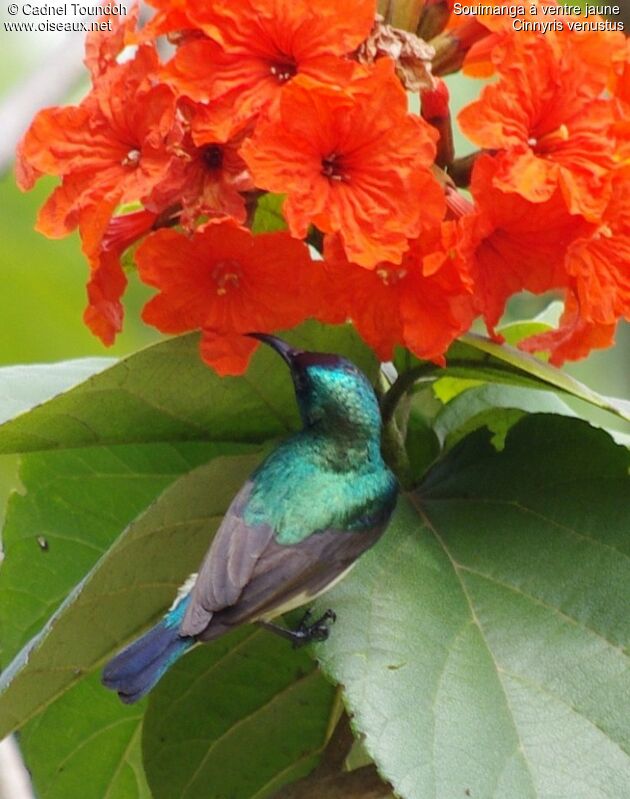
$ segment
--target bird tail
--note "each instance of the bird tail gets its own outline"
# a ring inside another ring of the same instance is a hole
[[[136,702],[151,690],[169,668],[196,643],[196,637],[181,636],[178,631],[188,600],[187,596],[156,625],[107,663],[103,671],[102,682],[106,687],[117,691],[120,698],[124,703],[129,704]]]

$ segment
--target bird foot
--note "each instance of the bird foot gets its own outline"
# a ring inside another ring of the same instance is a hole
[[[336,621],[336,615],[333,610],[329,609],[315,622],[311,622],[312,614],[311,610],[307,611],[296,628],[290,629],[268,622],[259,622],[260,625],[273,632],[291,641],[294,649],[296,649],[314,642],[323,642],[328,638],[331,625]]]
[[[312,610],[308,609],[297,627],[291,631],[293,634],[293,649],[297,648],[313,642],[322,642],[328,639],[331,625],[335,623],[336,619],[336,615],[332,609],[328,609],[317,621],[311,623],[312,614]]]

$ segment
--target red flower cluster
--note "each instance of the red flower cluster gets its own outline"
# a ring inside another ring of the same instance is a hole
[[[497,80],[483,89],[481,97],[463,110],[458,118],[465,134],[486,151],[475,163],[470,188],[477,207],[466,224],[469,235],[476,238],[473,273],[483,295],[481,309],[490,326],[497,323],[508,296],[522,289],[540,293],[556,288],[565,292],[566,306],[559,330],[521,343],[526,350],[549,350],[553,364],[585,356],[593,347],[609,346],[618,318],[630,319],[630,231],[628,209],[628,105],[623,96],[628,54],[623,36],[594,34],[592,39],[578,33],[574,39],[565,33],[539,35],[522,33],[509,38],[503,33],[489,50]],[[502,57],[498,61],[494,48],[499,48]]]
[[[549,348],[556,363],[610,343],[617,318],[630,316],[628,155],[630,54],[624,41],[607,35],[547,36],[510,33],[502,22],[470,19],[439,34],[447,20],[428,3],[423,27],[435,34],[435,73],[457,66],[498,77],[459,117],[464,132],[483,150],[467,174],[453,158],[447,88],[427,67],[427,44],[375,21],[375,0],[153,0],[156,16],[139,31],[136,11],[109,33],[89,34],[85,54],[93,86],[79,106],[41,110],[19,146],[17,174],[20,186],[28,190],[41,174],[58,175],[61,183],[40,211],[37,226],[42,233],[57,238],[78,227],[91,269],[85,323],[109,345],[124,321],[121,298],[127,283],[120,258],[132,246],[140,279],[159,290],[143,312],[143,319],[168,334],[201,329],[203,358],[223,374],[243,371],[257,343],[241,334],[289,327],[310,316],[334,323],[349,320],[384,360],[398,344],[439,363],[449,345],[481,313],[492,330],[514,291],[566,291],[566,312],[560,330],[525,343],[527,348]],[[253,234],[258,203],[267,191],[282,196],[287,231]],[[409,113],[405,88],[421,86],[421,115]],[[159,58],[155,40],[166,35],[173,46],[166,62]],[[453,181],[472,190],[473,203],[459,193]]]

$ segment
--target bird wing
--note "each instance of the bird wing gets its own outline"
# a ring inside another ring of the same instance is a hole
[[[199,570],[180,629],[181,635],[197,635],[207,627],[215,613],[237,602],[254,569],[259,558],[273,536],[273,529],[267,525],[251,526],[244,521],[243,516],[253,485],[252,481],[248,480],[233,500],[225,515]]]
[[[380,537],[388,522],[388,514],[354,532],[331,529],[314,533],[295,545],[281,545],[276,541],[273,528],[268,525],[248,525],[242,517],[253,486],[249,480],[235,498],[224,519],[203,562],[191,594],[191,599],[180,627],[180,634],[198,636],[202,641],[215,636],[219,626],[240,624],[270,615],[296,597],[304,595],[304,603],[322,591],[351,566],[354,561]]]

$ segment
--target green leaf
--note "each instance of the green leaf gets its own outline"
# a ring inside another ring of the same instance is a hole
[[[463,335],[452,347],[447,355],[447,370],[450,375],[469,378],[476,377],[491,381],[536,388],[552,388],[573,396],[596,407],[606,410],[625,420],[630,422],[630,401],[601,395],[561,370],[556,368],[533,356],[523,352],[507,344],[498,344],[485,337],[471,333]]]
[[[38,405],[56,395],[63,393],[86,380],[93,375],[115,365],[116,359],[111,358],[86,358],[52,364],[17,365],[0,368],[0,425],[17,415]]]
[[[0,638],[3,662],[8,663],[25,643],[40,629],[70,591],[87,573],[107,550],[122,530],[158,496],[176,478],[218,455],[244,451],[246,445],[188,444],[177,445],[165,444],[93,448],[31,454],[23,458],[19,477],[26,493],[14,493],[9,502],[3,537],[5,560],[0,571]]]
[[[417,491],[402,498],[393,521],[384,538],[323,601],[339,615],[328,642],[317,649],[324,669],[344,687],[346,702],[371,756],[402,799],[448,799],[467,795],[487,798],[624,799],[630,780],[630,673],[627,650],[630,637],[630,505],[630,453],[614,444],[607,434],[573,418],[528,415],[509,432],[503,452],[495,452],[484,429],[472,434],[435,465]]]
[[[257,462],[256,456],[217,458],[178,479],[139,517],[125,531],[63,603],[37,636],[28,643],[0,676],[0,737],[34,717],[75,683],[143,629],[170,605],[178,586],[196,569],[233,497]]]
[[[440,454],[440,443],[433,426],[426,420],[422,414],[418,413],[412,405],[409,417],[405,442],[405,446],[413,474],[419,475],[423,473],[431,462]]]
[[[529,337],[547,332],[557,326],[564,307],[563,302],[552,302],[541,314],[537,315],[534,319],[517,321],[501,326],[498,330],[507,343],[514,346],[523,340]]]
[[[439,413],[434,424],[434,430],[441,444],[448,449],[474,430],[484,426],[494,433],[493,445],[501,447],[508,430],[526,413],[553,413],[566,416],[575,417],[575,412],[554,393],[511,386],[492,384],[484,384],[466,390],[454,397]]]
[[[100,683],[99,675],[95,673],[75,685],[61,698],[47,707],[38,717],[26,725],[20,736],[21,749],[40,799],[151,799],[151,793],[146,782],[141,754],[142,724],[146,701],[130,706],[123,705],[116,695],[103,689]]]
[[[516,345],[527,337],[546,332],[556,325],[563,308],[563,302],[552,302],[535,319],[512,322],[500,327],[498,331],[509,345]],[[433,388],[436,397],[445,403],[467,389],[476,386],[483,385],[484,381],[472,378],[444,377],[435,381]]]
[[[630,448],[630,435],[616,430],[608,430],[608,432],[611,437],[618,445]]]
[[[432,387],[434,394],[438,400],[445,404],[449,402],[463,392],[469,389],[485,385],[485,381],[480,379],[471,379],[452,377],[440,377],[434,382]]]
[[[178,663],[151,694],[144,724],[143,749],[147,777],[155,799],[207,799],[210,785],[212,799],[265,799],[285,784],[306,775],[316,764],[327,735],[335,693],[334,689],[322,676],[306,653],[292,650],[286,642],[264,630],[248,627],[197,649]]]
[[[110,444],[144,443],[163,441],[263,441],[295,429],[298,419],[292,384],[285,365],[268,347],[262,346],[255,356],[247,373],[240,377],[220,378],[201,361],[197,348],[198,336],[194,334],[168,340],[152,346],[116,363],[64,393],[55,394],[64,378],[51,377],[49,400],[41,405],[44,389],[31,396],[28,392],[29,368],[17,372],[13,369],[5,376],[3,393],[11,397],[23,397],[22,407],[32,408],[0,426],[0,453]],[[376,359],[349,325],[330,327],[311,322],[286,335],[287,340],[304,348],[345,354],[375,379],[377,371]],[[67,382],[72,367],[66,362],[59,367]],[[52,376],[57,367],[50,366]],[[41,377],[43,368],[36,367]]]
[[[287,229],[287,225],[282,212],[285,195],[267,193],[258,199],[252,227],[252,233],[257,234],[271,232],[282,231]]]

